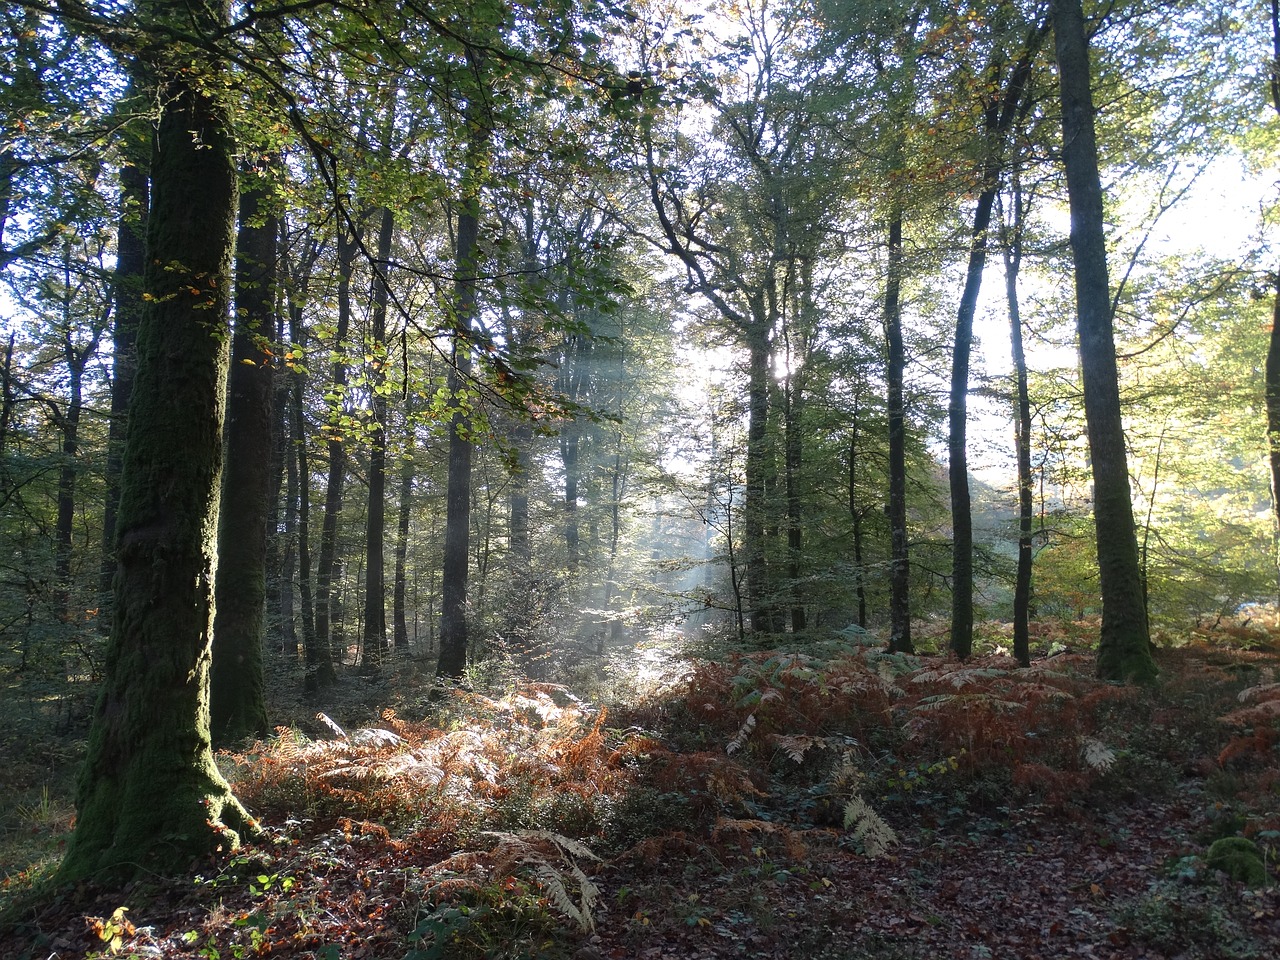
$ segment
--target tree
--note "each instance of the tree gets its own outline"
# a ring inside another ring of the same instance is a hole
[[[110,624],[108,599],[116,567],[116,512],[119,496],[118,488],[128,407],[132,391],[136,361],[136,336],[142,310],[141,292],[145,268],[146,220],[149,202],[149,145],[141,135],[140,120],[136,119],[125,127],[126,146],[119,174],[121,192],[116,245],[116,266],[113,279],[112,364],[111,405],[105,475],[106,486],[102,537],[103,553],[100,592],[104,600],[100,623]],[[130,104],[134,97],[126,95],[124,103]]]
[[[175,46],[155,65],[161,110],[152,160],[152,207],[148,225],[146,303],[138,338],[138,373],[131,405],[118,517],[119,567],[115,582],[116,602],[103,683],[77,788],[77,824],[57,877],[64,881],[179,869],[199,855],[227,852],[258,830],[215,766],[210,745],[208,694],[215,550],[228,337],[227,319],[237,200],[235,152],[225,105],[211,95],[223,70],[219,61]],[[197,29],[216,33],[228,20],[227,4],[192,7],[174,0],[150,0],[141,11],[152,25],[190,16]]]
[[[269,170],[251,167],[244,173],[253,186],[242,194],[235,266],[235,308],[225,430],[225,450],[218,532],[218,565],[211,674],[211,728],[215,742],[222,746],[249,737],[263,737],[269,732],[263,668],[264,608],[267,579],[268,498],[275,461],[274,452],[274,358],[268,345],[276,339],[277,237],[279,226],[268,190],[261,185]]]
[[[1156,667],[1151,652],[1132,506],[1113,329],[1102,194],[1095,130],[1088,49],[1081,0],[1054,0],[1054,25],[1063,119],[1063,155],[1071,213],[1070,240],[1074,263],[1079,349],[1094,487],[1094,519],[1103,611],[1098,656],[1098,675],[1109,680],[1147,682],[1155,677]]]
[[[467,659],[467,597],[471,484],[470,400],[465,389],[472,370],[471,356],[473,327],[476,318],[479,257],[480,194],[483,182],[486,122],[478,116],[479,107],[470,100],[462,118],[465,149],[464,170],[459,199],[455,245],[455,276],[452,324],[452,361],[448,386],[453,410],[449,423],[448,480],[446,498],[446,523],[442,581],[440,647],[436,675],[447,678],[461,678]],[[475,82],[483,91],[484,59],[478,51],[468,50],[466,57]],[[483,101],[488,93],[482,93],[477,99]]]
[[[1013,620],[1013,648],[1015,658],[1024,666],[1030,666],[1030,636],[1029,627],[1033,557],[1032,531],[1033,513],[1033,481],[1031,463],[1031,434],[1032,422],[1018,285],[1023,252],[1024,203],[1021,186],[1015,170],[1011,199],[1011,223],[1001,223],[1001,235],[1005,269],[1005,290],[1010,329],[1010,341],[1015,383],[1015,400],[1014,433],[1018,499],[1018,557],[1015,581]]]
[[[371,379],[371,428],[368,477],[368,506],[366,517],[365,604],[363,622],[363,667],[375,671],[384,660],[387,647],[384,560],[385,523],[387,390],[386,382],[388,290],[386,272],[389,268],[395,225],[393,211],[384,207],[378,214],[377,263],[375,267],[373,299],[370,311],[370,334],[369,353],[373,358],[374,369]]]
[[[979,193],[973,216],[966,277],[959,304],[954,345],[950,391],[948,453],[953,533],[951,649],[963,660],[972,653],[973,627],[973,535],[966,441],[970,358],[973,334],[973,321],[987,259],[989,225],[1006,163],[1004,143],[1016,118],[1030,108],[1029,93],[1033,64],[1048,33],[1051,21],[1033,25],[1015,60],[1005,70],[1002,54],[997,53],[986,73],[989,90],[983,110],[978,183]]]
[[[1273,315],[1265,365],[1265,388],[1269,450],[1269,460],[1272,482],[1271,498],[1277,533],[1275,561],[1279,588],[1280,584],[1280,270],[1273,274],[1274,291]],[[1271,0],[1270,13],[1273,58],[1270,64],[1269,87],[1273,109],[1280,117],[1280,0]]]

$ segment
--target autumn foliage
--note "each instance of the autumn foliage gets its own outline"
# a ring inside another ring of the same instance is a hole
[[[1007,869],[1035,870],[1064,831],[1088,834],[1112,811],[1185,810],[1185,796],[1219,797],[1199,807],[1204,840],[1162,838],[1181,873],[1210,877],[1205,850],[1220,835],[1246,838],[1274,864],[1280,833],[1280,692],[1271,655],[1201,643],[1164,653],[1160,687],[1147,690],[1098,682],[1090,655],[1066,651],[1022,669],[1002,654],[960,663],[841,643],[806,651],[771,651],[673,662],[668,681],[622,704],[598,705],[557,684],[520,682],[488,695],[453,688],[429,701],[408,699],[349,729],[324,713],[278,728],[273,737],[219,759],[243,803],[273,829],[272,841],[226,864],[209,864],[166,928],[106,900],[85,914],[83,937],[107,950],[157,945],[168,956],[330,956],[408,958],[567,957],[586,939],[608,957],[633,956],[655,938],[680,955],[713,955],[740,934],[764,955],[789,956],[791,940],[761,923],[778,898],[794,897],[811,924],[863,943],[840,904],[857,888],[891,932],[910,920],[878,879],[890,865],[954,849],[958,871],[981,870],[982,847],[1007,834],[1032,837],[1004,856]],[[1163,930],[1126,919],[1115,936],[1155,943]],[[212,894],[226,905],[212,916],[199,905]]]

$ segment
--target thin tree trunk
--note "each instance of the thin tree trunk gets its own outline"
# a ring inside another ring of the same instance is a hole
[[[903,227],[901,211],[895,210],[889,223],[886,284],[883,317],[887,348],[887,403],[889,462],[889,520],[891,532],[890,599],[890,634],[889,649],[894,652],[914,653],[911,635],[909,590],[910,580],[906,490],[906,426],[904,384],[906,360],[901,317],[901,285],[903,269]]]
[[[339,567],[338,550],[338,526],[346,474],[346,442],[331,423],[327,432],[328,475],[326,484],[324,516],[321,529],[315,583],[315,638],[318,672],[314,674],[309,670],[306,679],[307,689],[316,689],[325,682],[327,674],[324,664],[327,659],[331,670],[334,663],[338,599],[335,584]],[[349,330],[351,311],[350,284],[357,246],[356,239],[342,229],[338,237],[338,317],[335,335],[335,349],[330,381],[340,412],[348,377],[347,363],[343,355]]]
[[[1277,588],[1277,599],[1280,600],[1280,269],[1273,275],[1274,294],[1273,317],[1265,362],[1264,373],[1269,459],[1272,483],[1272,504],[1276,530],[1273,557]],[[1270,91],[1274,110],[1280,117],[1280,0],[1271,0],[1270,13],[1273,58],[1270,64]]]
[[[0,418],[0,469],[3,469],[3,458],[7,451],[9,431],[17,398],[13,378],[13,362],[17,332],[11,332],[5,345],[3,367],[0,371]]]
[[[142,281],[145,268],[145,239],[149,197],[149,160],[139,144],[130,151],[118,174],[121,184],[121,213],[117,228],[117,254],[113,285],[113,329],[111,401],[106,458],[102,545],[100,623],[105,631],[110,625],[110,597],[117,564],[116,518],[119,499],[119,485],[127,415],[136,369],[136,337],[142,309]]]
[[[973,530],[967,454],[967,401],[974,317],[986,265],[990,219],[1000,185],[1004,157],[1003,141],[1019,112],[1031,78],[1031,66],[1050,28],[1048,19],[1033,30],[1018,62],[1011,68],[1002,94],[990,100],[983,114],[984,153],[981,186],[972,225],[965,283],[958,307],[949,402],[949,480],[953,528],[951,649],[962,661],[971,655],[973,638]],[[993,83],[998,86],[1001,69],[993,69]]]
[[[768,453],[766,448],[769,405],[769,347],[767,335],[758,330],[748,344],[748,421],[742,518],[743,536],[741,551],[741,567],[747,616],[747,629],[754,634],[769,634],[775,629],[775,606],[766,548],[766,520]]]
[[[801,633],[807,628],[807,619],[800,588],[803,552],[803,515],[800,491],[800,473],[803,463],[803,449],[799,423],[801,408],[800,387],[789,381],[784,391],[785,465],[785,490],[787,517],[787,551],[790,604],[790,625],[793,633]]]
[[[442,589],[440,648],[436,674],[446,678],[460,678],[465,668],[468,642],[466,616],[469,546],[472,441],[468,434],[469,418],[460,406],[450,421],[448,479],[446,502],[446,523]],[[459,403],[471,370],[469,330],[476,311],[476,284],[479,201],[478,192],[465,197],[458,221],[456,258],[457,270],[453,366],[449,378],[449,388],[455,403]]]
[[[1104,216],[1095,133],[1088,49],[1080,0],[1055,0],[1055,26],[1063,118],[1063,153],[1071,215],[1070,239],[1076,271],[1077,321],[1087,426],[1094,481],[1094,509],[1103,614],[1098,653],[1098,673],[1103,680],[1148,682],[1156,675],[1144,606],[1121,409],[1107,265]]]
[[[521,420],[514,427],[511,440],[516,461],[511,480],[508,509],[508,530],[509,572],[514,581],[519,582],[528,576],[532,553],[529,526],[529,477],[530,461],[529,454],[534,432],[528,422]]]
[[[413,428],[411,423],[408,428],[408,438],[400,474],[398,524],[394,563],[393,606],[393,647],[398,651],[407,651],[410,644],[407,623],[407,558],[412,515],[415,473]]]
[[[267,516],[273,454],[274,373],[270,357],[264,354],[259,342],[272,340],[276,332],[276,246],[278,223],[263,190],[250,190],[243,195],[236,258],[235,320],[228,394],[221,512],[218,533],[219,564],[215,590],[216,603],[210,688],[211,730],[215,744],[228,745],[249,737],[261,737],[269,733],[263,664],[264,607],[267,572]]]
[[[867,626],[867,603],[865,585],[865,568],[863,550],[863,529],[864,509],[858,504],[857,487],[857,464],[859,457],[858,445],[859,439],[859,410],[855,401],[852,419],[848,458],[848,504],[851,516],[855,573],[856,580],[855,591],[858,607],[858,626],[865,630]]]
[[[1024,666],[1030,666],[1030,641],[1029,628],[1033,559],[1032,525],[1033,521],[1033,478],[1031,470],[1031,431],[1032,427],[1027,368],[1024,350],[1018,286],[1018,279],[1022,256],[1022,201],[1020,188],[1014,186],[1014,222],[1004,244],[1006,297],[1009,319],[1011,348],[1016,387],[1015,442],[1018,489],[1018,557],[1014,596],[1013,646],[1015,658]]]
[[[71,622],[74,616],[71,592],[73,536],[76,501],[75,497],[79,472],[80,427],[83,410],[83,381],[88,360],[96,351],[99,337],[94,335],[91,343],[78,347],[72,338],[73,322],[71,315],[72,279],[70,274],[71,250],[67,245],[63,252],[63,352],[68,374],[68,399],[64,414],[58,419],[62,437],[62,459],[58,474],[55,531],[55,602],[59,616],[66,622]]]
[[[363,666],[375,672],[383,662],[387,650],[384,553],[386,500],[386,437],[387,399],[383,386],[386,380],[385,365],[378,365],[372,373],[372,433],[370,439],[366,533],[365,596],[363,623]],[[381,213],[371,315],[372,350],[376,365],[386,349],[386,323],[389,293],[385,274],[390,260],[395,227],[393,212],[385,207]]]
[[[306,441],[306,424],[304,408],[306,374],[299,369],[290,377],[290,430],[291,454],[297,477],[297,523],[296,546],[298,562],[299,597],[301,608],[302,642],[305,670],[304,689],[314,691],[333,685],[337,678],[329,645],[320,643],[317,630],[312,582],[310,543],[310,500],[311,476]],[[291,302],[289,306],[290,339],[298,347],[305,348],[305,334],[302,324],[302,308]]]
[[[294,585],[298,570],[298,504],[300,496],[299,475],[297,459],[294,453],[292,404],[294,385],[291,377],[286,377],[276,393],[281,407],[277,418],[278,436],[277,449],[284,475],[284,487],[281,506],[276,513],[282,513],[282,529],[278,541],[278,559],[275,588],[278,594],[277,607],[279,615],[281,651],[291,663],[296,661],[301,649],[297,623],[297,608]]]

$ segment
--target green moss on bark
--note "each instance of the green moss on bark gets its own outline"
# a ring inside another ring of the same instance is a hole
[[[130,412],[117,521],[119,563],[114,582],[115,606],[102,683],[77,792],[78,821],[57,879],[117,881],[144,874],[184,871],[197,857],[228,852],[258,829],[215,767],[210,747],[208,686],[218,497],[227,348],[228,291],[237,194],[233,142],[219,104],[201,91],[210,88],[181,68],[160,72],[163,111],[156,134],[152,166],[152,204],[148,224],[145,308],[138,334],[138,368]],[[199,8],[213,26],[224,13],[212,6]],[[157,17],[168,9],[162,0],[146,8]]]

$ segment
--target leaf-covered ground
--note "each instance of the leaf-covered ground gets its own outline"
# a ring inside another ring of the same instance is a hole
[[[193,864],[192,875],[113,890],[80,889],[34,900],[28,895],[67,826],[65,799],[46,796],[18,806],[3,819],[5,926],[0,933],[0,958],[70,957],[547,958],[1273,957],[1280,953],[1280,693],[1274,652],[1226,647],[1214,638],[1162,653],[1159,685],[1146,691],[1098,683],[1089,656],[1064,651],[1023,671],[999,655],[961,665],[941,658],[907,657],[849,645],[680,663],[664,683],[595,704],[561,685],[513,683],[488,695],[457,691],[430,699],[407,673],[361,691],[362,706],[303,715],[269,741],[220,758],[239,793],[271,828],[272,841],[223,863]],[[1248,850],[1244,865],[1209,855],[1214,841],[1232,837]]]

